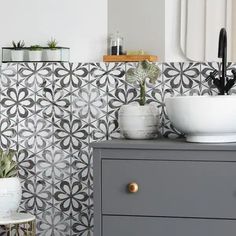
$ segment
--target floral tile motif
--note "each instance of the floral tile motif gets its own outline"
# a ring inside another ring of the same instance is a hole
[[[0,72],[1,74],[0,91],[4,91],[6,89],[10,88],[15,84],[17,83],[17,64],[9,63],[2,63]]]
[[[89,196],[88,193],[88,189],[86,184],[77,180],[78,179],[71,178],[61,181],[54,185],[54,197],[53,195],[54,202],[54,206],[61,211],[68,215],[74,215],[79,213],[77,212],[82,212],[87,209]]]
[[[90,213],[88,210],[87,212],[83,212],[77,215],[72,218],[72,236],[88,236],[93,235],[93,224],[94,226],[93,217],[94,219],[93,214],[94,213]]]
[[[19,123],[18,128],[18,141],[21,146],[22,146],[26,149],[32,151],[30,152],[36,153],[52,145],[53,127],[51,123],[37,115],[33,115]]]
[[[89,64],[87,63],[56,63],[54,66],[54,80],[55,84],[59,87],[67,90],[71,92],[80,88],[87,84],[89,81]]]
[[[71,111],[71,100],[70,93],[66,90],[63,89],[63,88],[51,85],[49,86],[44,88],[36,93],[36,113],[42,117],[43,118],[48,120],[52,122],[55,122],[69,115]]]
[[[60,210],[54,207],[52,207],[52,208],[48,210],[37,215],[36,226],[38,234],[36,235],[41,236],[50,236],[54,235],[61,236],[70,236],[71,234],[71,229],[70,225],[71,217],[67,215],[66,215]]]
[[[36,215],[41,213],[52,207],[52,185],[51,185],[44,180],[35,177],[25,180],[24,182],[22,190],[22,204],[21,204],[24,210],[33,214]]]
[[[17,122],[27,118],[35,113],[35,96],[34,92],[27,88],[22,86],[16,85],[13,86],[3,91],[1,97],[1,102],[0,100],[1,106],[1,113]]]
[[[0,147],[6,149],[10,147],[15,146],[17,141],[17,124],[11,120],[7,117],[4,117],[6,116],[0,114]]]
[[[170,121],[168,122],[167,122],[164,124],[163,125],[161,128],[162,128],[162,132],[161,130],[163,137],[164,137],[173,139],[178,138],[184,137],[184,134],[180,133],[171,123]]]
[[[70,153],[72,153],[88,146],[89,135],[88,124],[82,120],[78,118],[71,115],[65,119],[62,119],[58,122],[54,124],[54,143],[61,149]]]
[[[83,118],[86,122],[92,122],[97,119],[98,119],[106,114],[107,110],[107,93],[91,85],[87,85],[78,90],[75,91],[72,95],[72,114],[79,118]]]
[[[22,149],[22,147],[21,147],[17,150],[16,159],[16,160],[18,164],[18,171],[19,179],[20,177],[22,184],[26,179],[30,178],[35,175],[35,155],[26,149]]]
[[[107,140],[108,138],[108,129],[107,118],[108,117],[104,116],[93,122],[89,123],[89,127],[90,133],[89,142],[100,141]]]
[[[71,158],[71,173],[74,178],[82,182],[83,181],[87,182],[90,179],[92,179],[92,152],[91,148],[87,148],[74,153],[73,156]]]
[[[36,91],[42,88],[46,87],[53,82],[53,65],[50,63],[20,63],[22,64],[18,64],[18,84],[20,84],[34,91]]]
[[[123,84],[125,72],[125,63],[91,63],[90,66],[90,83],[94,85],[96,87],[105,91],[112,88],[114,89],[117,88]]]
[[[35,156],[35,163],[36,167],[35,170],[35,174],[40,178],[52,184],[55,183],[59,182],[66,178],[70,177],[70,155],[57,147],[53,146],[49,147],[50,148],[45,149],[41,152],[37,153]]]
[[[164,73],[164,80],[165,86],[167,86],[175,90],[181,95],[183,95],[186,91],[198,86],[199,86],[200,82],[200,63],[194,63],[184,62],[182,63],[164,63],[164,69],[163,75]]]

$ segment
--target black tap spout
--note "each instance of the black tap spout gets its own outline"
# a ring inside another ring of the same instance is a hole
[[[218,57],[218,58],[222,58],[222,70],[220,78],[221,89],[225,87],[226,76],[227,78],[226,74],[227,56],[227,33],[225,28],[222,28],[220,32],[219,40]],[[220,95],[224,95],[224,91],[222,90],[220,93]]]

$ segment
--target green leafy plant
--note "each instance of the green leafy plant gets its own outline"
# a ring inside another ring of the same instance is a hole
[[[58,41],[57,43],[56,39],[51,38],[53,39],[49,40],[47,44],[50,49],[52,50],[56,50],[58,46]]]
[[[21,41],[21,40],[17,42],[13,41],[12,42],[12,43],[14,50],[19,50],[23,49],[25,45],[24,41]]]
[[[17,175],[17,164],[13,159],[14,156],[16,152],[15,151],[15,150],[10,149],[6,151],[2,151],[4,150],[0,148],[0,178],[5,178],[16,177]]]
[[[32,45],[31,47],[30,45],[30,50],[33,51],[41,51],[42,49],[43,48],[39,45]]]
[[[136,68],[129,68],[126,74],[126,81],[131,84],[138,84],[140,87],[140,97],[139,104],[142,106],[144,106],[146,102],[146,80],[149,79],[150,83],[155,84],[156,81],[161,74],[161,71],[157,65],[153,63],[151,63],[146,60],[145,61],[139,62]]]

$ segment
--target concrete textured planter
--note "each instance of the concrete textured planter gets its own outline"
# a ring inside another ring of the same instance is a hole
[[[22,193],[21,185],[18,177],[12,177],[10,178],[4,178],[0,179],[0,217],[8,217],[15,213],[16,213],[21,201]]]
[[[153,139],[157,137],[158,135],[159,118],[159,114],[158,110],[156,106],[151,104],[147,104],[143,106],[141,106],[137,104],[131,104],[129,105],[125,105],[121,106],[119,113],[119,119],[118,117],[121,134],[126,138],[129,139]]]

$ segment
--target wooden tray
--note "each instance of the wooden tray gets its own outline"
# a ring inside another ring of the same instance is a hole
[[[147,60],[151,62],[155,62],[158,61],[158,57],[153,55],[104,55],[103,57],[103,61],[106,62],[137,62]]]

